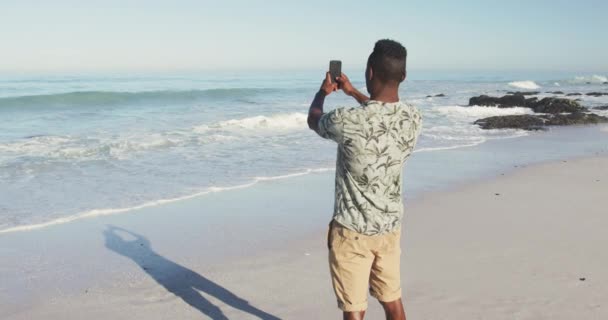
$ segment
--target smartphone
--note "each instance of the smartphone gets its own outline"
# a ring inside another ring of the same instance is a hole
[[[332,82],[333,83],[334,83],[336,82],[335,78],[341,76],[341,66],[342,64],[340,60],[331,60],[329,64],[329,70]]]

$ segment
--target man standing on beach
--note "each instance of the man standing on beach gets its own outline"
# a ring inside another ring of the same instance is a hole
[[[400,268],[400,240],[403,209],[401,179],[403,164],[412,152],[421,128],[421,113],[414,107],[399,100],[399,86],[406,76],[406,50],[400,43],[390,40],[379,40],[368,59],[365,75],[369,98],[354,88],[344,73],[332,81],[329,71],[310,107],[308,119],[308,126],[322,137],[338,142],[335,184],[335,201],[334,212],[328,235],[329,259],[332,282],[339,308],[343,311],[344,319],[363,319],[367,308],[367,290],[379,300],[385,311],[387,319],[405,320],[405,313],[401,299]],[[323,113],[324,98],[338,89],[357,100],[362,106],[351,108],[339,108],[327,113]]]

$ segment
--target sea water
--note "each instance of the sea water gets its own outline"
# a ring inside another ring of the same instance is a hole
[[[134,209],[232,189],[253,187],[260,181],[286,178],[334,169],[336,144],[320,138],[306,126],[307,110],[323,76],[323,72],[298,71],[294,72],[220,72],[161,75],[2,76],[0,82],[0,232],[21,231],[98,215],[122,213]],[[472,122],[488,116],[531,113],[530,109],[467,106],[469,98],[480,94],[503,95],[510,91],[541,91],[539,97],[554,96],[547,91],[582,92],[581,103],[586,106],[608,105],[608,96],[594,97],[583,95],[593,91],[608,92],[606,76],[563,73],[497,73],[417,72],[413,71],[401,88],[401,97],[421,109],[424,119],[423,130],[416,149],[420,160],[415,167],[418,180],[445,182],[431,177],[449,177],[451,181],[471,174],[466,165],[491,168],[497,163],[466,149],[496,139],[515,139],[512,145],[524,144],[532,133],[520,130],[482,130]],[[339,92],[326,98],[326,111],[341,106],[356,106],[355,101]],[[462,150],[458,154],[464,170],[455,172],[436,164],[452,162],[440,150]],[[348,73],[354,85],[365,93],[362,70]],[[576,151],[591,153],[604,145],[599,141]],[[566,155],[577,147],[567,146],[559,155]],[[420,189],[432,188],[432,183],[417,183]]]

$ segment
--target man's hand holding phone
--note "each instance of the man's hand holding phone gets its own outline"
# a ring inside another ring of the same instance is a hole
[[[320,92],[321,92],[326,96],[330,94],[334,91],[338,91],[338,84],[333,81],[332,81],[331,77],[330,72],[326,72],[326,76],[321,85]]]
[[[345,74],[341,72],[341,61],[337,60],[331,60],[330,63],[329,70],[326,74],[326,77],[321,86],[320,91],[324,97],[339,89],[343,90],[345,94],[354,98],[361,104],[369,100],[369,97],[363,94],[353,87],[349,79]]]
[[[336,78],[336,82],[338,83],[338,88],[342,90],[346,95],[351,96],[355,93],[356,90],[352,85],[348,77],[343,73],[341,73],[341,75]]]
[[[343,73],[342,72],[340,76],[336,78],[336,82],[338,83],[338,88],[342,90],[345,94],[352,97],[356,99],[358,103],[362,104],[370,99],[368,97],[360,92],[355,88],[352,85],[348,77]]]

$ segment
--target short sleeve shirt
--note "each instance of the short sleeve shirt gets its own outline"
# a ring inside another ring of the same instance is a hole
[[[351,108],[338,108],[325,114],[320,118],[317,132],[321,137],[338,142],[338,152],[336,166],[334,220],[347,228],[366,235],[376,235],[394,231],[400,227],[403,214],[402,189],[402,172],[405,161],[412,153],[421,130],[422,117],[418,109],[404,102],[388,103],[371,100],[359,107]]]

